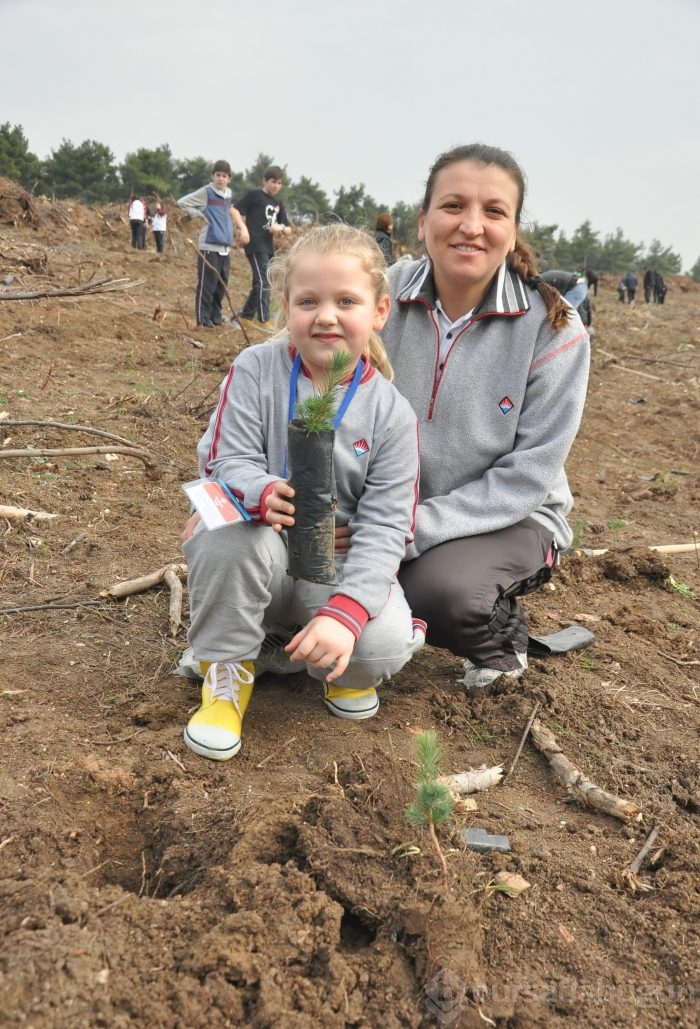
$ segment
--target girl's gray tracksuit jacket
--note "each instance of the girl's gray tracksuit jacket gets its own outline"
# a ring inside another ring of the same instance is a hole
[[[418,438],[416,418],[408,402],[377,370],[366,364],[356,392],[336,431],[333,458],[337,493],[336,524],[348,524],[352,531],[352,545],[342,565],[342,576],[336,593],[330,597],[322,612],[335,617],[358,635],[369,618],[374,618],[384,606],[412,533],[418,494]],[[258,521],[267,495],[276,480],[285,477],[290,380],[296,351],[287,339],[276,339],[244,349],[237,357],[221,387],[220,401],[198,446],[199,471],[202,476],[223,480],[239,497],[250,514]],[[315,395],[312,380],[301,371],[297,385],[297,402]]]

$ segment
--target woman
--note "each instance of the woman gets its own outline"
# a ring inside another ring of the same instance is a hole
[[[589,339],[577,314],[554,289],[538,278],[533,255],[518,233],[525,190],[524,176],[510,153],[476,143],[441,154],[430,171],[419,218],[419,238],[427,249],[428,260],[397,263],[389,272],[392,308],[382,336],[395,372],[395,384],[411,403],[420,422],[421,481],[414,542],[410,545],[398,577],[415,616],[429,623],[427,642],[464,658],[464,684],[471,696],[483,696],[504,685],[504,678],[519,678],[527,666],[528,624],[517,597],[535,589],[551,577],[558,549],[569,545],[573,536],[566,520],[573,503],[563,466],[579,425],[585,398],[589,361]]]
[[[377,217],[375,225],[375,232],[374,237],[384,257],[387,267],[392,266],[395,262],[391,237],[393,229],[393,222],[390,213],[380,213]]]
[[[151,226],[152,232],[156,246],[156,250],[159,254],[164,252],[164,246],[165,236],[167,229],[167,213],[163,208],[161,203],[157,201],[151,221]]]

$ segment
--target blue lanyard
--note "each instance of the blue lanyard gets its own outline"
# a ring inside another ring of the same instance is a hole
[[[337,428],[342,420],[358,388],[364,369],[363,359],[359,359],[353,377],[333,421],[333,429]],[[288,411],[288,422],[292,421],[296,404],[297,383],[302,364],[301,354],[297,353],[291,372]],[[283,478],[287,479],[287,454],[285,454]]]

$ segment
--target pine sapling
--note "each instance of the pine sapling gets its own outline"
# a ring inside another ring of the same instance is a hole
[[[436,731],[431,729],[416,736],[416,747],[418,774],[418,780],[415,785],[416,793],[413,801],[407,809],[406,816],[409,824],[428,829],[443,868],[444,874],[448,874],[446,861],[435,831],[435,826],[447,822],[452,816],[454,809],[454,801],[449,790],[444,784],[439,782],[441,753]]]
[[[319,394],[298,404],[295,413],[295,420],[301,422],[306,432],[315,435],[332,430],[335,413],[335,402],[337,389],[347,376],[352,358],[347,352],[337,349],[333,349],[331,357],[331,361],[323,377]]]

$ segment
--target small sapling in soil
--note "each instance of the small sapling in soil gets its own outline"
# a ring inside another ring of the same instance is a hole
[[[445,874],[447,874],[446,861],[435,831],[435,826],[447,822],[452,816],[454,809],[454,800],[447,786],[439,781],[441,752],[435,730],[431,729],[418,735],[416,739],[418,778],[414,800],[407,809],[406,816],[409,824],[428,829]]]

